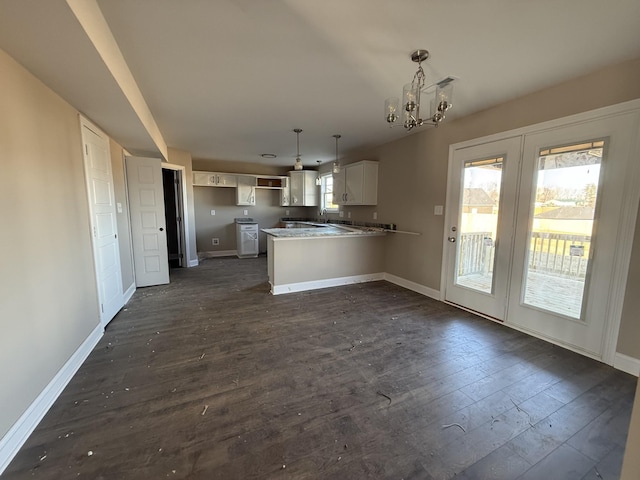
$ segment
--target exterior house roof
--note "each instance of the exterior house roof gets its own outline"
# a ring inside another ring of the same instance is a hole
[[[584,206],[562,206],[536,215],[535,218],[540,219],[576,220],[590,220],[594,218],[594,207]]]
[[[463,194],[463,202],[465,206],[493,206],[495,203],[485,190],[481,188],[465,188]]]

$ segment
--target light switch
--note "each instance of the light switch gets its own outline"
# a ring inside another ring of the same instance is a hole
[[[377,220],[377,212],[373,212],[373,220]]]
[[[434,215],[443,215],[443,206],[441,205],[436,205],[434,208]]]
[[[118,203],[116,204],[117,208],[117,213],[122,213],[123,211],[122,204],[120,203]]]
[[[285,215],[288,216],[290,215],[290,210],[286,209],[288,210],[285,210]]]
[[[212,216],[215,216],[216,212],[213,208],[210,212]]]

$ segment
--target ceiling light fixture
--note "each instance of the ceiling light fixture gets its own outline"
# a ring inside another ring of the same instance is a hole
[[[264,153],[260,155],[263,159],[264,158],[272,159],[277,157],[277,155],[272,153]]]
[[[294,166],[294,170],[301,170],[304,168],[303,167],[300,156],[299,141],[299,134],[304,130],[297,128],[293,130],[296,133],[297,137],[297,154]]]
[[[399,111],[399,101],[397,97],[388,98],[385,102],[385,111],[386,121],[392,125],[403,125],[408,132],[415,127],[425,125],[432,125],[437,127],[445,118],[445,112],[453,105],[451,104],[454,77],[449,76],[442,80],[433,84],[425,86],[425,74],[421,64],[429,57],[429,52],[424,49],[418,49],[411,54],[411,60],[419,65],[411,83],[405,85],[403,89],[403,123],[395,123],[400,120]],[[420,117],[421,99],[421,93],[425,93],[435,86],[435,98],[431,101],[430,118],[424,119]]]
[[[338,158],[338,141],[341,137],[342,136],[338,134],[332,135],[335,139],[336,146],[336,150],[335,161],[333,162],[332,169],[332,173],[336,174],[340,173],[340,164]]]

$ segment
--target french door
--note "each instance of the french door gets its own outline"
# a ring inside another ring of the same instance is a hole
[[[455,150],[449,166],[448,218],[456,220],[449,223],[447,235],[448,246],[455,254],[448,254],[446,300],[500,320],[505,320],[515,212],[515,204],[521,145],[521,137],[515,137]]]
[[[610,281],[615,274],[616,250],[621,239],[621,215],[625,202],[624,187],[631,168],[634,134],[637,130],[637,113],[628,113],[525,134],[511,138],[453,150],[449,164],[447,253],[445,295],[447,301],[495,318],[520,329],[595,357],[601,357],[607,333],[608,311],[611,294]]]

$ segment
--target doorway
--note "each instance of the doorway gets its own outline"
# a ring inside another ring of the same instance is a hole
[[[184,208],[182,200],[182,171],[163,167],[162,171],[167,241],[169,269],[174,268],[184,267],[186,259],[185,244],[185,236],[183,220],[184,216]]]
[[[631,216],[623,214],[637,207],[637,193],[635,201],[623,192],[631,187],[627,176],[638,171],[635,161],[633,137],[637,130],[638,112],[607,116],[546,128],[531,129],[509,138],[451,147],[447,204],[446,261],[442,264],[446,301],[501,321],[511,326],[598,359],[609,353],[617,337],[613,305],[616,294],[610,286],[619,278],[626,278],[626,270],[620,247],[629,252],[632,239],[625,225],[635,220],[636,210]]]

